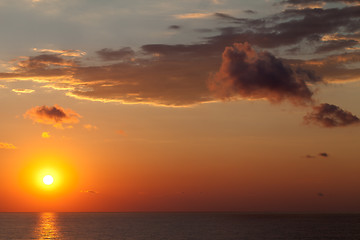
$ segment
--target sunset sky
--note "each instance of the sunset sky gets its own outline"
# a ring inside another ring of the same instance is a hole
[[[150,1],[130,0],[0,0],[0,101],[2,115],[0,129],[0,212],[75,211],[240,211],[360,212],[360,4],[358,0],[243,0],[154,0]],[[49,173],[55,181],[50,185],[43,184],[42,178]]]

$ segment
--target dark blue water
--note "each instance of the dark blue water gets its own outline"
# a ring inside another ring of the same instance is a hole
[[[360,215],[317,215],[295,214],[249,214],[227,213],[0,213],[0,239],[105,239],[138,240],[142,239],[157,240],[261,240],[265,239],[278,240],[305,240],[310,239],[318,240],[331,239],[335,240],[360,239]]]

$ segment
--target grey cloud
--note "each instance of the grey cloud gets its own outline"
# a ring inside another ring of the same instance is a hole
[[[318,156],[324,157],[328,157],[329,155],[327,153],[323,152],[318,154],[320,155]]]
[[[129,58],[135,55],[135,53],[132,49],[128,47],[125,47],[118,50],[114,50],[107,48],[102,49],[96,52],[104,61],[108,61],[121,60],[125,58]]]
[[[222,97],[229,98],[239,96],[244,98],[257,99],[265,98],[271,102],[280,102],[288,99],[291,103],[304,105],[312,102],[312,92],[306,84],[306,80],[310,78],[313,83],[319,79],[311,79],[316,75],[306,74],[299,70],[299,74],[288,65],[268,52],[257,52],[247,43],[243,44],[235,44],[231,47],[227,47],[223,54],[223,61],[219,71],[210,82],[209,86],[214,92]]]
[[[346,111],[335,105],[324,103],[320,105],[313,107],[313,111],[307,114],[304,118],[304,122],[307,124],[314,124],[318,125],[322,127],[330,128],[337,127],[341,127],[358,124],[360,123],[360,119],[358,117],[347,111]]]

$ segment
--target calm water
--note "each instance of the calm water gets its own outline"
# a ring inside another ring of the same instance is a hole
[[[109,239],[132,240],[146,239],[153,240],[253,240],[272,239],[276,240],[311,239],[319,240],[330,239],[338,240],[355,239],[360,240],[360,215],[287,215],[252,214],[222,213],[0,213],[0,239]]]

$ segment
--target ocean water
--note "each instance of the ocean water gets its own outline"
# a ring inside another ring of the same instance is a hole
[[[229,213],[0,213],[0,239],[104,239],[137,240],[147,239],[152,240],[268,240],[323,240],[327,239],[340,240],[345,240],[349,239],[360,240],[360,215],[348,215],[342,214],[334,215],[280,214],[251,214]]]

